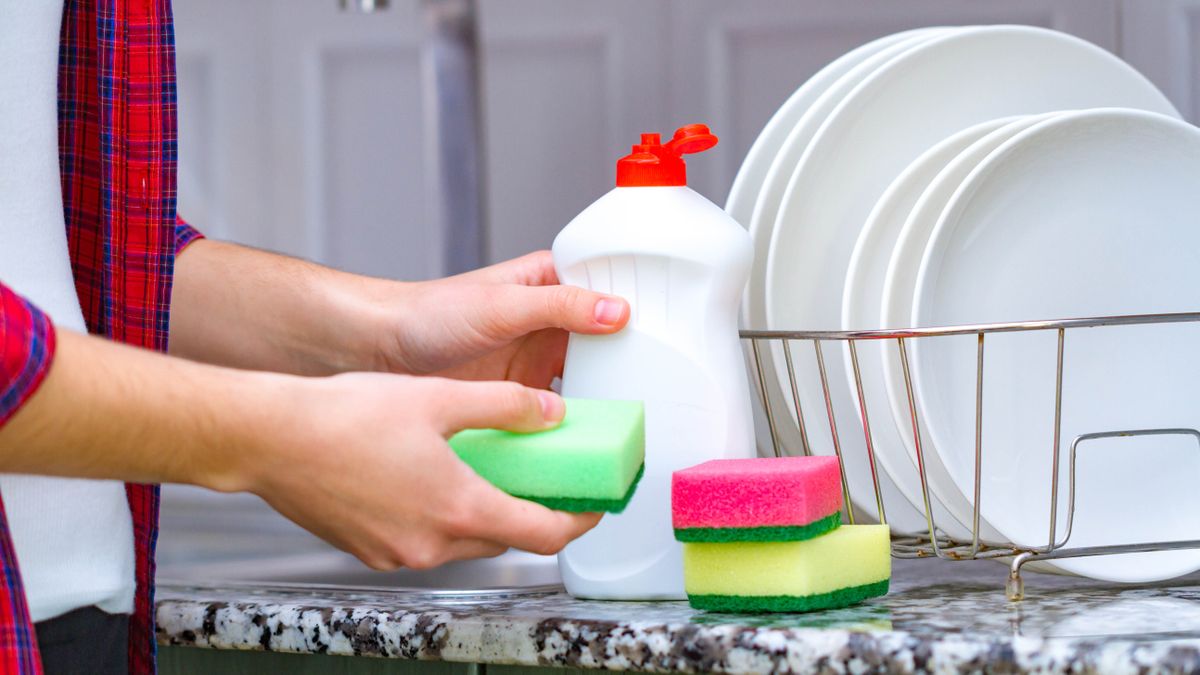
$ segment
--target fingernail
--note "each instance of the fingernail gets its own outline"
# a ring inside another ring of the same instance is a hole
[[[538,395],[542,409],[543,418],[546,422],[551,424],[559,422],[563,417],[565,413],[565,404],[561,398],[553,392],[547,391],[539,391]]]
[[[624,303],[616,299],[604,298],[597,301],[594,310],[594,317],[597,322],[605,325],[615,325],[620,319],[624,311]]]

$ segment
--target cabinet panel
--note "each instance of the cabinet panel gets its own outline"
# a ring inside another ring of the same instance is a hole
[[[320,118],[316,139],[320,171],[311,177],[310,187],[319,189],[320,211],[312,216],[320,234],[320,256],[332,264],[366,274],[388,277],[423,278],[438,276],[442,259],[436,247],[440,240],[429,219],[423,149],[423,123],[419,97],[414,95],[421,88],[418,50],[389,47],[330,48],[321,53],[317,85],[312,93],[319,101]]]
[[[325,654],[301,654],[270,652],[207,649],[203,648],[159,645],[157,660],[158,672],[162,675],[205,675],[216,673],[227,675],[260,675],[264,673],[286,673],[290,675],[478,675],[488,667],[472,664],[452,663],[437,661],[421,661],[352,656],[332,656]],[[517,667],[507,667],[513,672],[521,672]]]
[[[614,185],[615,161],[646,131],[665,130],[666,80],[665,3],[628,0],[598,3],[581,0],[531,0],[519,3],[491,2],[481,2],[480,25],[484,63],[484,104],[489,245],[490,260],[502,260],[550,245],[557,232],[578,212]]]
[[[420,23],[417,0],[394,1],[388,11],[370,15],[341,12],[334,0],[176,0],[180,104],[180,212],[212,235],[314,259],[353,271],[401,278],[427,278],[441,274],[440,237],[431,224],[427,163],[423,140],[426,123],[420,74]]]
[[[260,127],[266,104],[261,84],[271,78],[263,58],[267,46],[256,37],[256,29],[266,25],[269,19],[266,2],[235,0],[185,0],[175,3],[179,112],[179,212],[215,237],[234,238],[254,245],[268,246],[273,243],[268,230],[264,197],[267,150]]]
[[[272,170],[270,181],[276,240],[289,240],[290,250],[344,269],[400,278],[425,278],[441,274],[440,236],[430,226],[427,180],[432,180],[421,139],[425,125],[420,73],[421,24],[417,0],[392,1],[390,9],[373,15],[342,12],[334,0],[273,0],[269,27],[270,57],[270,109],[260,128],[267,137]]]

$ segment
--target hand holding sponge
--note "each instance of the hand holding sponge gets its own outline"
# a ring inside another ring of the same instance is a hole
[[[887,525],[840,525],[842,495],[837,458],[827,457],[789,457],[769,459],[716,460],[674,473],[672,481],[672,509],[676,538],[684,542],[684,574],[689,603],[699,609],[740,612],[781,611],[807,611],[840,607],[886,593],[890,577],[890,540]]]

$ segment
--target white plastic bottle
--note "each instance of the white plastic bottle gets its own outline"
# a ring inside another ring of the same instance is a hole
[[[684,598],[680,544],[674,540],[670,512],[670,476],[673,471],[715,458],[748,458],[756,455],[747,377],[737,331],[738,306],[748,277],[752,256],[749,234],[720,208],[688,187],[682,154],[708,150],[718,141],[703,124],[680,128],[669,143],[661,144],[658,134],[642,134],[642,142],[617,163],[617,187],[588,207],[567,225],[554,242],[553,255],[560,282],[624,297],[633,307],[629,324],[617,334],[606,336],[571,335],[562,379],[564,396],[644,401],[646,416],[646,471],[632,501],[621,515],[607,515],[595,529],[569,545],[559,556],[559,569],[569,594],[581,598],[643,600]]]

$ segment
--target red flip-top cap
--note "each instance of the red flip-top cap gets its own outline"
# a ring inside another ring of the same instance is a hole
[[[669,186],[682,186],[687,184],[685,163],[681,155],[705,151],[716,145],[719,139],[704,124],[693,124],[678,128],[670,142],[662,144],[658,133],[642,134],[640,144],[632,146],[632,153],[617,161],[616,186],[621,187]]]

